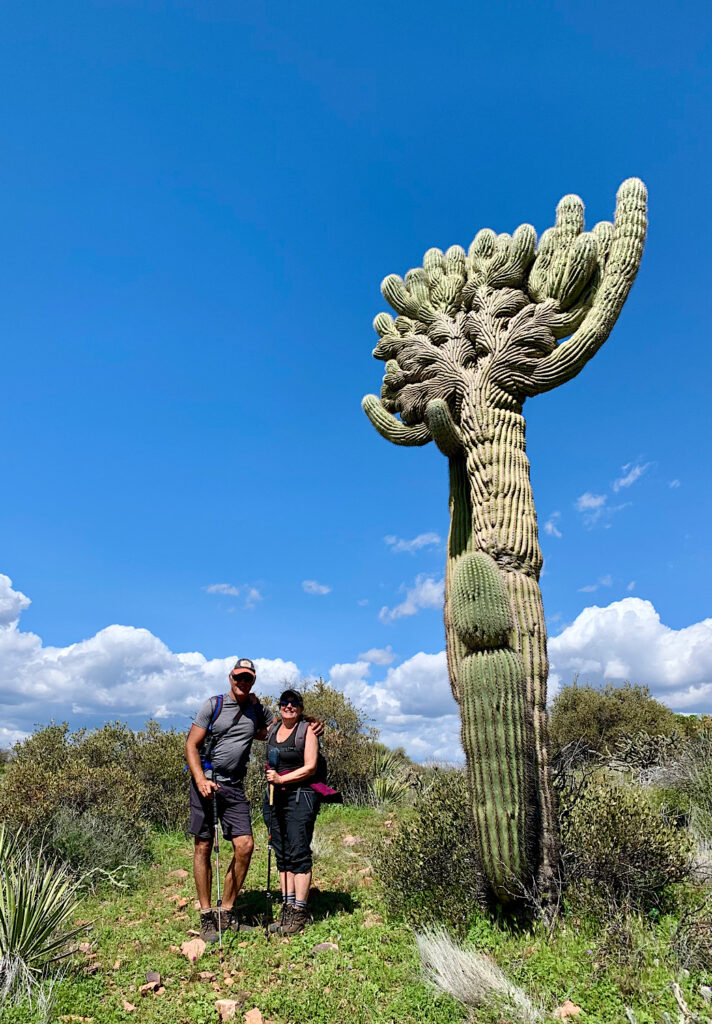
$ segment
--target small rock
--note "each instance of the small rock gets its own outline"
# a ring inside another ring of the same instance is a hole
[[[116,959],[113,965],[113,970],[115,971],[119,970],[121,963],[120,959]]]
[[[167,874],[167,878],[174,878],[183,880],[188,878],[189,874],[187,870],[183,869],[177,869]]]
[[[386,820],[383,822],[384,826],[384,827],[391,828],[392,828],[393,824],[393,820]]]
[[[323,942],[316,945],[312,948],[312,952],[338,951],[339,947],[336,943],[328,942]]]
[[[578,1015],[582,1012],[582,1008],[573,1003],[571,1000],[567,1000],[554,1011],[554,1016],[562,1020]]]
[[[222,999],[216,1001],[214,1005],[221,1021],[225,1021],[233,1019],[236,1017],[238,1002],[233,999]]]
[[[366,928],[370,928],[384,924],[383,918],[378,914],[370,911],[364,918],[363,926]]]
[[[360,844],[365,841],[360,837],[351,835],[347,835],[343,838],[342,842],[345,847],[353,847]]]
[[[97,962],[93,962],[84,967],[84,974],[88,975],[92,975],[96,973],[99,969],[101,965]]]
[[[136,1010],[136,1006],[124,998],[122,1001],[122,1008],[127,1012],[133,1012]]]
[[[198,977],[202,980],[207,981],[211,981],[215,979],[217,975],[213,972],[207,971],[200,971]]]
[[[146,973],[146,983],[156,983],[159,987],[161,984],[161,976],[159,972],[151,971]]]
[[[179,946],[175,945],[170,945],[169,950],[173,953],[180,953],[181,951]]]
[[[712,1002],[712,988],[702,984],[699,988],[699,992],[701,996],[706,1003],[711,1004]]]
[[[205,951],[206,945],[205,941],[199,938],[195,938],[190,941],[185,942],[181,944],[181,952],[191,961],[196,961]]]
[[[166,990],[164,986],[160,986],[155,992],[156,997],[157,996],[161,996],[166,993],[165,992]]]
[[[245,1024],[264,1024],[264,1020],[260,1010],[258,1008],[254,1008],[244,1013],[244,1020]]]
[[[81,942],[77,947],[79,951],[85,954],[90,954],[92,951],[92,944],[89,942]]]
[[[156,992],[160,986],[158,982],[149,982],[139,987],[139,993],[143,996],[147,995],[147,994]]]
[[[238,947],[243,948],[247,947],[249,943],[245,940],[244,940],[238,943]]]
[[[200,932],[194,929],[188,929],[186,934],[193,936],[199,936]]]

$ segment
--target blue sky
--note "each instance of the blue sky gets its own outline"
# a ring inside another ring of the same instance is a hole
[[[712,707],[712,647],[710,613],[709,286],[710,12],[704,4],[598,3],[596,10],[566,3],[290,5],[143,1],[5,5],[0,45],[3,158],[0,204],[5,253],[0,324],[3,341],[1,572],[6,574],[6,642],[0,649],[7,737],[53,717],[93,723],[118,714],[135,722],[158,710],[177,724],[233,654],[263,658],[266,690],[290,675],[322,673],[360,700],[391,739],[431,736],[420,755],[444,752],[454,723],[442,661],[443,631],[437,600],[445,553],[437,541],[399,552],[397,541],[447,533],[446,462],[436,450],[397,450],[377,436],[360,410],[360,397],[379,388],[383,365],[371,358],[381,278],[419,264],[427,247],[468,243],[479,228],[549,227],[560,195],[580,193],[590,222],[611,217],[619,181],[636,174],[649,185],[651,226],[641,272],[610,340],[576,380],[527,404],[529,454],[546,564],[542,587],[551,634],[567,633],[553,659],[557,681],[567,682],[577,667],[596,681],[621,671],[691,711]],[[42,685],[45,670],[85,643],[95,652],[66,679]],[[178,683],[172,654],[197,651],[213,669]],[[105,634],[114,625],[148,631],[152,639],[139,658],[130,644],[145,633]],[[124,700],[96,699],[97,687],[117,692],[131,681],[138,691]],[[582,612],[613,607],[585,629]],[[391,647],[379,665],[358,655]]]

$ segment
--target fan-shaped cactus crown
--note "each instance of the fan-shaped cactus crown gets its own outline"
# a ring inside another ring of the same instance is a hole
[[[584,231],[584,207],[578,196],[567,195],[558,203],[555,226],[544,232],[537,248],[535,228],[525,223],[510,236],[483,229],[477,234],[467,253],[457,244],[444,252],[435,248],[426,251],[422,267],[410,270],[404,279],[391,274],[382,282],[381,291],[398,316],[379,312],[373,324],[380,338],[373,355],[387,361],[379,411],[373,398],[364,406],[377,427],[388,428],[396,412],[404,425],[425,425],[420,434],[389,438],[404,443],[424,443],[431,438],[426,412],[433,399],[445,403],[457,424],[463,391],[471,384],[475,370],[486,370],[491,400],[514,405],[573,376],[607,337],[637,271],[645,232],[645,186],[637,179],[629,179],[619,188],[615,224],[601,221],[590,232]]]

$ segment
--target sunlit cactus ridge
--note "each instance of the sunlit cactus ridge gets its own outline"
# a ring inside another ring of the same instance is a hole
[[[526,398],[550,390],[575,376],[608,338],[638,270],[646,233],[646,188],[639,179],[630,178],[619,187],[614,222],[602,222],[585,232],[583,203],[575,194],[563,197],[557,207],[555,224],[538,241],[533,226],[521,225],[511,235],[479,230],[467,252],[461,246],[426,251],[422,266],[384,279],[381,292],[397,314],[379,313],[373,323],[379,339],[373,355],[387,363],[380,396],[366,395],[362,406],[380,434],[397,445],[420,446],[433,441],[449,459],[451,521],[445,579],[445,625],[450,681],[460,712],[482,867],[499,899],[513,898],[535,876],[542,892],[552,888],[558,849],[548,756],[546,709],[546,630],[538,581],[542,563],[526,450],[523,405]]]

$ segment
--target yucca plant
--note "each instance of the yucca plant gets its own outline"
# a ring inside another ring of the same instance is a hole
[[[369,791],[375,803],[399,802],[413,786],[415,780],[402,758],[398,753],[391,751],[377,751],[374,757],[372,769],[372,777],[369,782]]]
[[[77,882],[73,882],[59,863],[45,861],[41,851],[35,852],[19,843],[4,827],[0,827],[0,999],[32,997],[33,991],[49,967],[72,952],[68,942],[80,929],[68,929],[67,924],[78,906]]]

